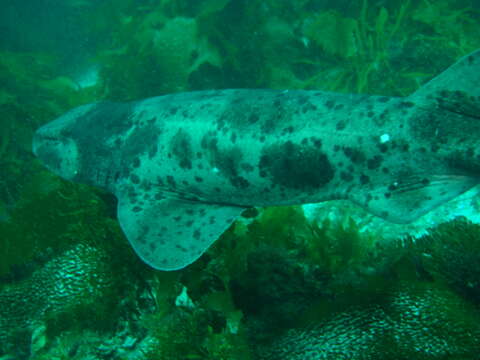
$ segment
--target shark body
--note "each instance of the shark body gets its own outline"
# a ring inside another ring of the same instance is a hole
[[[118,219],[125,234],[139,256],[154,268],[165,270],[180,269],[195,261],[245,209],[254,206],[285,205],[320,202],[333,199],[348,199],[374,214],[392,222],[408,223],[441,204],[466,191],[480,182],[480,50],[462,59],[407,98],[329,93],[318,91],[292,90],[288,91],[243,89],[193,92],[168,95],[127,103],[95,103],[76,108],[38,130],[34,138],[33,151],[49,169],[67,179],[105,188],[118,197]]]

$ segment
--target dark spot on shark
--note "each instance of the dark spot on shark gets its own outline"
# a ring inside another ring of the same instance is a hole
[[[265,120],[266,121],[262,124],[261,131],[264,133],[270,133],[274,131],[276,122],[277,122],[275,118],[272,116]]]
[[[389,101],[390,101],[391,98],[390,97],[380,96],[382,97],[378,97],[377,100],[378,102],[385,103]]]
[[[252,113],[248,118],[248,123],[253,124],[259,121],[260,118],[258,114],[254,113]]]
[[[322,140],[318,138],[314,137],[311,137],[310,139],[313,144],[316,148],[320,148],[322,145]]]
[[[411,108],[415,106],[416,105],[412,102],[410,101],[402,101],[397,105],[401,108]]]
[[[240,176],[236,176],[238,177],[231,178],[230,181],[231,182],[233,186],[243,189],[248,187],[250,184],[246,179]]]
[[[140,178],[135,174],[131,174],[130,176],[130,180],[131,180],[133,184],[139,184],[140,182]]]
[[[218,119],[217,124],[217,130],[221,130],[225,127],[226,123],[226,121],[222,118],[224,117],[222,117]]]
[[[370,182],[370,178],[366,175],[362,174],[360,176],[360,183],[363,185],[365,185],[369,183]]]
[[[169,113],[172,115],[175,115],[177,113],[178,109],[178,107],[172,107],[169,109]]]
[[[336,125],[336,130],[339,131],[344,130],[346,126],[346,122],[344,120],[340,120]]]
[[[259,141],[263,143],[265,142],[266,138],[266,137],[262,135],[261,137],[260,135]]]
[[[294,127],[292,126],[290,126],[285,128],[281,131],[284,133],[290,133],[290,134],[294,132]]]
[[[339,104],[337,105],[336,105],[334,109],[336,110],[340,110],[344,108],[344,104]]]
[[[232,133],[230,137],[231,142],[234,143],[235,143],[237,138],[237,134],[236,133]]]
[[[192,220],[190,220],[186,222],[185,225],[185,226],[190,227],[193,225],[194,221]]]
[[[348,173],[343,171],[340,173],[340,177],[343,181],[350,182],[354,179],[352,174],[350,173]]]
[[[189,134],[183,129],[179,129],[177,133],[172,137],[170,145],[170,149],[173,154],[177,160],[181,168],[186,169],[192,169],[192,164],[191,160],[193,156],[193,153],[191,145],[191,139]]]
[[[260,174],[271,178],[274,184],[279,184],[289,188],[317,188],[322,187],[331,181],[334,175],[334,169],[328,158],[324,153],[313,147],[296,145],[290,141],[274,144],[263,149],[259,164]]]
[[[193,235],[194,239],[199,240],[201,236],[201,233],[199,229],[196,229],[193,233]]]
[[[348,147],[343,147],[343,151],[346,156],[354,163],[363,163],[366,159],[366,157],[364,153],[358,149],[350,147],[346,146]]]
[[[327,100],[325,103],[325,107],[326,105],[327,109],[331,110],[335,106],[335,102],[332,100]]]
[[[368,169],[373,170],[378,168],[381,164],[383,160],[383,159],[381,156],[377,155],[372,158],[367,160],[367,165]]]
[[[381,151],[379,152],[386,153],[388,151],[388,147],[387,143],[377,143],[377,148]]]
[[[182,217],[180,216],[176,216],[172,218],[176,221],[174,222],[178,222],[181,221]]]
[[[188,250],[184,247],[178,244],[175,244],[175,248],[176,248],[183,252],[187,252]]]
[[[176,186],[176,183],[174,177],[170,175],[169,174],[166,178],[168,184],[173,188],[177,187]]]
[[[395,191],[398,187],[398,186],[395,182],[394,184],[390,184],[388,187],[388,190],[391,191]]]
[[[140,159],[137,157],[133,159],[133,164],[132,164],[134,168],[139,168],[141,164]]]
[[[194,177],[195,181],[201,183],[199,182],[203,182],[203,178],[198,176],[196,176]]]
[[[136,213],[137,213],[143,210],[141,207],[137,206],[136,206],[132,208],[132,211]]]

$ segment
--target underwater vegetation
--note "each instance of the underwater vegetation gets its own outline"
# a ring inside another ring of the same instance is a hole
[[[76,105],[101,100],[128,100],[180,91],[235,87],[297,88],[407,95],[460,56],[480,47],[479,8],[473,1],[336,1],[224,0],[100,1],[65,1],[80,18],[90,47],[84,63],[99,66],[98,82],[87,88],[63,67],[68,60],[49,48],[22,51],[10,46],[16,39],[0,39],[0,241],[0,356],[21,359],[281,359],[461,359],[474,358],[478,352],[479,318],[480,227],[462,218],[433,228],[424,237],[385,242],[379,231],[367,232],[350,216],[311,222],[299,207],[257,209],[244,214],[200,260],[183,271],[170,274],[154,272],[135,259],[115,220],[115,199],[89,187],[64,182],[40,167],[30,152],[32,131]]]
[[[429,234],[415,240],[411,239],[406,240],[406,248],[410,248],[416,253],[415,262],[424,272],[429,274],[449,287],[474,303],[478,304],[480,300],[480,277],[478,264],[480,263],[480,228],[477,224],[473,224],[464,218],[459,218],[452,222],[444,223],[431,230]]]

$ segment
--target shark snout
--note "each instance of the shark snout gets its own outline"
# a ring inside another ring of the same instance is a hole
[[[35,132],[32,142],[32,150],[34,154],[43,164],[47,168],[53,172],[67,179],[72,179],[78,174],[78,148],[75,142],[72,138],[63,135],[52,126],[46,125]]]

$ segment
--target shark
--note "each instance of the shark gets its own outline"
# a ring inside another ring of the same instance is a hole
[[[171,94],[130,102],[98,102],[77,107],[37,130],[33,139],[33,152],[49,170],[68,180],[101,187],[118,198],[118,220],[124,233],[136,252],[144,262],[159,270],[179,270],[197,260],[247,208],[313,203],[336,199],[347,199],[375,215],[393,223],[408,223],[470,189],[480,182],[480,49],[465,56],[407,97],[336,93],[311,90],[235,89],[197,91]]]

